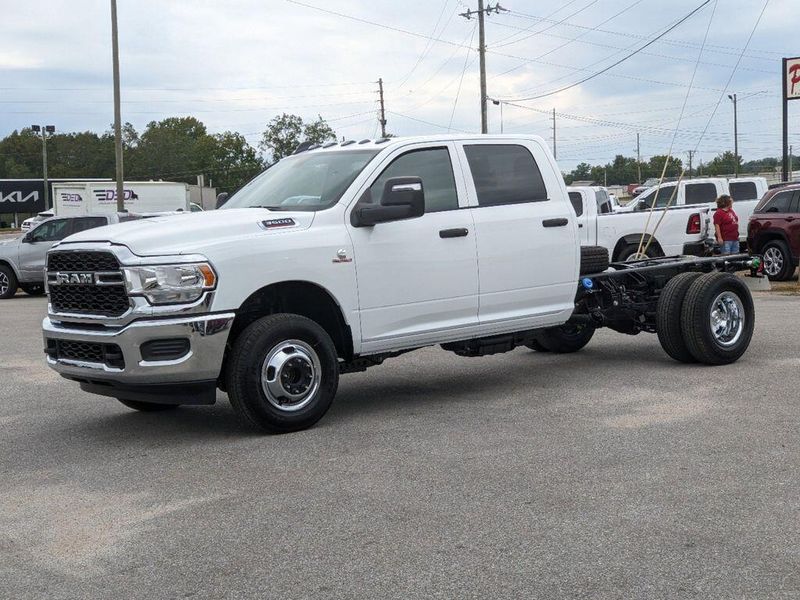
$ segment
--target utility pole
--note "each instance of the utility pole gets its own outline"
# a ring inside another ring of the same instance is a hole
[[[793,168],[793,146],[791,145],[789,146],[788,169],[788,180],[790,181],[792,180]]]
[[[640,143],[640,135],[638,132],[636,135],[636,141],[637,163],[637,181],[642,184],[641,170],[641,166]]]
[[[117,22],[117,7],[116,0],[111,0],[112,40],[113,80],[114,106],[114,117],[116,172],[116,199],[118,212],[124,212],[123,161],[122,134],[121,127],[120,84],[119,61],[118,33]]]
[[[479,33],[479,42],[480,88],[481,131],[484,134],[488,133],[487,94],[486,86],[485,41],[485,30],[484,15],[494,12],[498,13],[506,10],[497,3],[494,6],[488,5],[485,9],[483,0],[478,0],[478,11],[469,10],[459,15],[469,20],[473,15],[477,15],[478,19]]]
[[[729,99],[733,101],[734,125],[734,176],[738,177],[739,162],[738,147],[738,129],[737,106],[737,94],[735,93],[731,95],[728,95]]]
[[[380,116],[379,121],[381,128],[381,137],[386,139],[386,123],[385,112],[384,95],[382,78],[379,78],[378,82],[379,86],[380,112]]]
[[[690,180],[692,177],[692,172],[693,156],[695,152],[695,150],[688,150],[689,164],[689,170],[688,170]]]
[[[41,133],[42,143],[43,171],[44,197],[43,198],[45,211],[50,209],[48,173],[47,144],[47,134],[55,132],[55,126],[51,125],[42,126],[38,125],[32,125],[31,130],[37,133]]]
[[[557,154],[556,133],[556,111],[554,107],[552,112],[553,128],[553,152],[554,158],[557,158]]]

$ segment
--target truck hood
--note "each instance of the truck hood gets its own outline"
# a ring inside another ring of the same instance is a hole
[[[140,219],[88,230],[66,238],[59,246],[64,247],[72,243],[109,242],[126,246],[136,255],[149,256],[202,253],[204,248],[233,240],[241,241],[251,237],[270,235],[278,236],[307,229],[314,220],[315,213],[302,211],[295,212],[273,211],[262,208],[242,208],[210,211]]]

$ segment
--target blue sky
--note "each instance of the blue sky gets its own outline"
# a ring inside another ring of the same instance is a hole
[[[343,137],[362,138],[377,135],[377,78],[384,78],[389,131],[399,135],[480,130],[476,23],[458,15],[477,4],[477,0],[301,0],[305,4],[341,14],[332,14],[285,0],[119,0],[123,118],[142,130],[147,122],[169,116],[194,114],[213,131],[237,130],[255,145],[266,122],[280,112],[294,112],[310,119],[321,113]],[[800,55],[800,40],[793,27],[800,23],[800,1],[770,0],[745,53],[741,53],[764,5],[763,0],[713,0],[674,31],[608,72],[557,94],[534,100],[517,100],[547,93],[575,83],[633,51],[701,4],[701,0],[576,0],[546,3],[523,0],[502,0],[506,12],[487,17],[488,95],[503,100],[503,126],[506,133],[535,133],[551,140],[550,110],[557,109],[558,162],[565,171],[579,162],[604,163],[618,153],[635,154],[636,131],[640,132],[643,157],[667,152],[685,101],[686,106],[675,137],[674,153],[685,159],[687,150],[696,148],[702,161],[733,147],[731,92],[739,96],[739,147],[745,159],[780,154],[780,57]],[[113,119],[109,3],[105,0],[29,0],[4,6],[0,34],[0,136],[33,123],[54,124],[61,131],[106,130]],[[800,103],[791,105],[790,140],[800,149]],[[490,132],[500,131],[500,108],[489,104]]]

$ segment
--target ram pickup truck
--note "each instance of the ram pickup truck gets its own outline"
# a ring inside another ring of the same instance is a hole
[[[605,189],[601,187],[567,186],[568,195],[576,215],[581,245],[603,246],[607,249],[613,261],[625,261],[638,258],[686,254],[700,256],[706,254],[706,241],[709,236],[709,208],[702,206],[688,206],[678,210],[656,209],[652,211],[623,212],[614,210]],[[642,251],[640,256],[638,250],[643,237]]]
[[[649,211],[652,207],[663,208],[669,204],[671,209],[690,207],[698,208],[704,206],[708,207],[712,213],[716,210],[716,198],[723,194],[730,195],[734,201],[734,208],[739,219],[740,241],[746,245],[748,220],[759,201],[769,189],[765,177],[742,177],[737,179],[715,178],[699,178],[684,180],[677,182],[665,182],[645,190],[628,205],[635,211]]]
[[[740,255],[713,258],[665,257],[610,265],[606,249],[580,246],[580,230],[559,168],[541,137],[474,135],[347,141],[303,148],[274,165],[237,192],[219,211],[149,219],[91,230],[72,236],[49,251],[47,266],[49,313],[42,323],[47,364],[86,391],[115,398],[132,409],[151,411],[215,402],[217,389],[224,390],[244,423],[269,432],[288,432],[312,426],[326,413],[336,393],[340,374],[364,370],[406,352],[433,344],[468,358],[503,352],[523,345],[546,352],[574,352],[586,345],[600,326],[628,334],[656,332],[667,354],[679,361],[721,364],[736,361],[748,347],[754,326],[753,303],[746,285],[729,271],[758,268],[758,258]]]

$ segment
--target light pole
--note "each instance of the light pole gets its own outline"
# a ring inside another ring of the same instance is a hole
[[[125,210],[124,205],[124,195],[123,182],[124,178],[123,165],[123,153],[121,127],[120,84],[118,31],[117,24],[117,5],[116,0],[111,0],[112,40],[113,94],[114,92],[114,121],[115,143],[116,178],[116,191],[117,211],[122,212]]]
[[[738,130],[737,107],[737,93],[727,95],[733,103],[734,123],[734,176],[738,178],[738,164],[739,160],[738,149]]]
[[[31,125],[32,132],[41,133],[42,143],[43,169],[44,199],[44,209],[47,210],[50,208],[49,203],[49,190],[47,164],[47,134],[52,134],[55,130],[55,126],[51,125],[42,126],[38,125]]]
[[[495,99],[491,99],[492,103],[495,105],[500,107],[500,131],[501,135],[504,131],[503,116],[503,102],[499,100]]]

